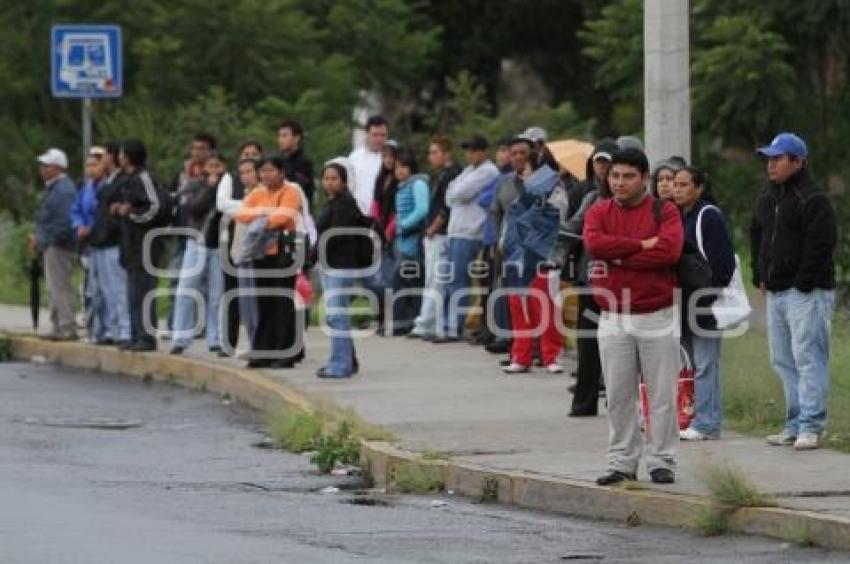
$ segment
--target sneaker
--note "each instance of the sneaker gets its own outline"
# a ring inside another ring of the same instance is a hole
[[[768,444],[774,446],[794,446],[797,438],[795,435],[790,434],[787,430],[783,430],[780,434],[769,435],[766,439]]]
[[[627,473],[616,470],[610,470],[608,473],[596,479],[596,484],[601,486],[612,485],[624,482],[625,481],[636,481],[636,473]]]
[[[502,367],[506,367],[511,365],[513,361],[509,358],[505,359],[503,359],[499,361],[499,366]]]
[[[434,338],[431,342],[435,344],[440,344],[457,343],[461,341],[458,337],[444,336],[439,336]]]
[[[795,450],[811,450],[818,449],[820,446],[821,435],[816,433],[801,432],[799,435],[793,445]]]
[[[186,347],[182,346],[174,345],[170,350],[169,354],[174,355],[180,355],[184,352]]]
[[[345,379],[350,378],[350,375],[340,375],[334,374],[329,372],[326,368],[322,367],[316,371],[316,376],[321,379]]]
[[[514,362],[509,365],[502,368],[503,372],[507,374],[516,374],[527,373],[530,371],[530,367]]]
[[[675,475],[673,471],[667,468],[657,468],[650,471],[651,482],[658,484],[671,484],[675,482]]]
[[[719,439],[719,437],[713,435],[707,434],[690,427],[689,427],[684,430],[680,431],[679,436],[680,440],[687,441],[692,441],[715,440]]]
[[[548,365],[547,365],[546,369],[549,374],[560,374],[564,372],[563,368],[560,364],[556,363],[552,363]]]

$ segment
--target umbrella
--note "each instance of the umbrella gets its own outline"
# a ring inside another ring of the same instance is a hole
[[[586,179],[586,171],[587,161],[593,151],[593,144],[571,139],[548,142],[547,147],[552,153],[558,163],[562,168],[567,170],[580,180]]]
[[[42,269],[41,256],[39,255],[32,259],[30,266],[30,297],[31,315],[34,332],[38,329],[40,306],[40,295],[39,280],[42,274]]]

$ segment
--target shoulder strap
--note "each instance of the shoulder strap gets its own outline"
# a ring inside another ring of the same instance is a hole
[[[701,227],[702,223],[702,217],[704,212],[709,209],[713,209],[719,212],[719,210],[716,206],[712,205],[705,205],[700,210],[697,218],[696,229],[696,235],[697,239],[698,247],[702,255],[707,259],[707,256],[704,249],[702,229]]]
[[[656,198],[653,202],[653,215],[656,225],[660,226],[662,221],[662,212],[665,200],[660,198]]]

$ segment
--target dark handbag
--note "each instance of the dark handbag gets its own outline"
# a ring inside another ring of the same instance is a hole
[[[674,267],[679,281],[679,286],[686,290],[693,291],[711,286],[713,273],[710,265],[700,251],[685,240],[681,256]],[[657,199],[653,202],[653,214],[656,224],[660,226],[662,209],[665,200]]]
[[[710,265],[702,254],[692,245],[686,241],[680,258],[676,265],[676,273],[681,287],[688,290],[696,290],[709,287],[711,286],[713,273]]]

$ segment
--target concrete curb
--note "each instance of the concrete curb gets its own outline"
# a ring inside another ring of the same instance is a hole
[[[445,487],[460,495],[476,498],[486,495],[491,500],[524,508],[596,519],[618,520],[632,525],[649,524],[689,529],[699,514],[711,508],[710,500],[699,496],[668,493],[647,489],[607,488],[583,481],[564,479],[524,472],[498,470],[484,466],[447,460],[425,460],[419,454],[401,450],[386,442],[364,441],[361,453],[362,462],[379,486],[393,490],[395,470],[402,465],[431,470],[439,469]],[[48,362],[72,367],[92,369],[175,383],[185,387],[229,395],[263,411],[285,408],[314,412],[317,404],[307,396],[282,383],[265,377],[259,372],[225,366],[194,358],[171,356],[159,353],[128,353],[107,347],[97,347],[76,342],[48,342],[29,336],[10,335],[13,357],[24,361],[40,355]],[[740,508],[729,515],[729,531],[796,541],[805,540],[829,549],[850,550],[850,519],[808,511],[776,507],[763,508]]]

